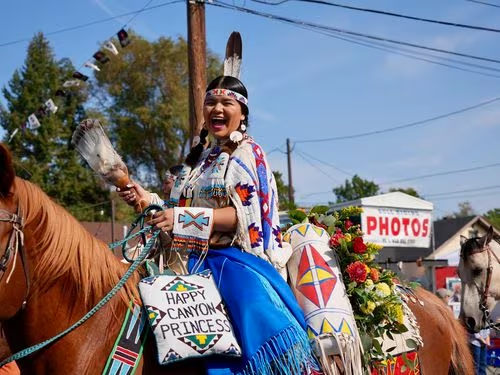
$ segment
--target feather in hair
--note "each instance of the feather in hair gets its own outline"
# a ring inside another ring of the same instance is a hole
[[[233,31],[228,39],[226,47],[226,53],[224,63],[224,76],[232,76],[239,79],[242,61],[242,41],[241,36],[239,32]]]

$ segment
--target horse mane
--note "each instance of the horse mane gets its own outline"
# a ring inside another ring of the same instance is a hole
[[[33,286],[36,292],[42,292],[46,290],[57,281],[63,279],[65,287],[70,288],[71,297],[82,301],[91,309],[99,300],[115,286],[126,271],[128,265],[122,264],[104,242],[94,237],[71,215],[62,207],[51,199],[36,185],[17,177],[15,181],[15,193],[18,197],[21,213],[25,220],[25,231],[29,228],[32,234],[29,240],[35,241],[36,254],[32,253],[32,259],[36,259],[34,274],[38,281]],[[126,304],[130,303],[131,298],[141,301],[136,287],[138,280],[138,274],[133,274],[119,293]]]

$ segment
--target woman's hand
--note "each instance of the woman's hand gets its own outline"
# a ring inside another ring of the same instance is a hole
[[[157,212],[153,215],[151,221],[150,219],[149,224],[165,232],[170,232],[173,230],[174,218],[174,208],[170,208],[162,211]]]
[[[140,203],[145,201],[145,206],[148,206],[151,202],[151,193],[142,188],[138,183],[134,182],[129,184],[124,188],[117,188],[116,190],[121,199],[126,203],[131,206],[136,206]]]

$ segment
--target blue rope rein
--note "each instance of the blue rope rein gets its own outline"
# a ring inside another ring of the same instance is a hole
[[[51,338],[27,348],[16,353],[1,362],[0,363],[0,367],[1,367],[8,363],[25,357],[45,347],[55,341],[59,339],[80,326],[90,318],[101,308],[114,297],[149,254],[152,247],[161,230],[155,230],[152,235],[152,236],[147,242],[137,258],[133,262],[119,281],[95,306],[78,321],[68,328]],[[134,226],[123,240],[110,244],[109,247],[113,248],[125,244],[132,239],[147,232],[151,232],[151,226],[145,227],[132,235],[129,233],[136,227]],[[163,210],[163,208],[157,205],[151,205],[145,209],[135,222],[142,220],[154,210]]]

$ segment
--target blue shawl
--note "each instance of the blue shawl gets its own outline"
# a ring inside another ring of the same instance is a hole
[[[229,314],[235,335],[242,349],[242,357],[237,359],[221,357],[207,358],[205,363],[208,375],[251,374],[265,375],[270,374],[305,374],[306,364],[314,360],[306,333],[304,316],[290,288],[272,265],[257,256],[247,253],[236,247],[230,247],[225,249],[210,250],[198,269],[193,270],[194,265],[200,264],[199,252],[192,252],[188,264],[190,272],[198,272],[207,269],[211,270]]]

